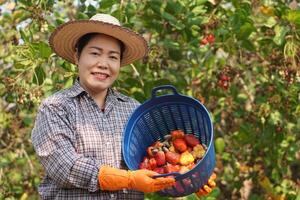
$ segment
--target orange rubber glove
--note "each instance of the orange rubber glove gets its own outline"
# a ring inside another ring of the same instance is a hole
[[[217,177],[215,173],[212,173],[212,174],[209,179],[206,185],[205,184],[202,188],[201,187],[197,193],[196,191],[196,195],[199,196],[205,196],[209,194],[213,189],[216,185],[215,181],[214,181],[216,178]]]
[[[118,169],[107,166],[102,166],[99,171],[98,180],[99,180],[100,188],[103,190],[114,191],[122,189],[132,189],[147,193],[150,192],[154,192],[159,191],[171,186],[175,183],[175,178],[167,178],[163,177],[159,178],[150,178],[153,176],[159,174],[153,171],[142,169],[143,170],[130,171]]]

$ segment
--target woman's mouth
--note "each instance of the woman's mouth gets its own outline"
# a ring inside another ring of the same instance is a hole
[[[105,80],[110,76],[108,74],[97,72],[92,72],[91,74],[98,80]]]

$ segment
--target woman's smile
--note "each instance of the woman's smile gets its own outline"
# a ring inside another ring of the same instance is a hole
[[[96,80],[104,81],[108,79],[109,77],[109,75],[105,73],[99,72],[93,72],[91,73]]]

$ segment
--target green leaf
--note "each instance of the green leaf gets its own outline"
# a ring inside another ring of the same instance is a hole
[[[215,144],[216,152],[220,154],[223,153],[223,152],[225,148],[225,142],[223,138],[220,137],[215,140]]]
[[[65,88],[69,88],[73,85],[74,79],[75,78],[72,77],[68,78],[68,79],[65,84],[64,87]]]
[[[167,12],[162,12],[161,14],[162,18],[163,18],[169,22],[172,26],[179,30],[181,30],[186,26],[181,22],[183,21],[179,21],[176,17],[171,14]]]
[[[253,25],[249,23],[246,23],[240,27],[240,31],[238,32],[237,37],[242,40],[243,40],[247,39],[250,35],[255,29]]]
[[[184,8],[182,4],[178,1],[167,1],[167,3],[165,11],[176,15],[176,14],[180,14]]]
[[[289,10],[289,11],[285,17],[288,21],[295,24],[300,25],[300,10]]]
[[[205,3],[209,0],[196,0],[196,5],[200,5]]]
[[[148,1],[147,4],[156,14],[160,15],[162,11],[162,3],[164,3],[160,0],[151,0],[153,1]]]
[[[101,0],[100,3],[100,8],[102,9],[106,9],[112,7],[115,3],[115,1],[111,0]]]
[[[281,122],[281,115],[279,111],[275,110],[276,111],[272,111],[270,115],[270,122],[275,125]]]
[[[165,12],[164,12],[160,14],[162,15],[161,16],[168,21],[174,24],[178,21],[177,20],[176,17],[175,17],[169,13]]]
[[[32,5],[32,1],[24,0],[19,0],[17,1],[27,6],[31,6]]]
[[[5,90],[5,85],[1,83],[0,84],[0,95],[2,96],[4,94]]]
[[[242,43],[242,47],[243,47],[248,50],[251,51],[255,51],[256,50],[254,45],[253,44],[250,40],[243,40]]]
[[[23,41],[25,42],[29,42],[29,36],[27,36],[23,30],[19,30],[19,32]]]
[[[50,56],[52,52],[52,51],[48,44],[44,42],[39,42],[38,45],[38,51],[39,51],[42,58],[48,59]]]
[[[172,40],[166,39],[164,40],[164,44],[167,48],[174,49],[179,49],[180,48],[180,44],[177,42]]]
[[[234,133],[233,138],[238,142],[241,144],[246,144],[251,142],[254,137],[255,139],[255,135],[252,129],[252,124],[246,123],[245,123],[241,125],[239,130],[238,131]]]
[[[269,17],[266,23],[264,23],[265,26],[269,28],[271,28],[277,24],[277,22],[274,17]]]
[[[284,41],[286,33],[290,32],[289,31],[289,27],[285,26],[276,25],[274,30],[275,32],[275,38],[274,36],[273,41],[276,43],[274,44],[281,45],[282,45]]]
[[[192,194],[185,197],[184,198],[183,200],[199,200],[199,198],[195,195],[197,194],[193,193]]]
[[[38,85],[42,85],[46,77],[46,75],[42,67],[40,66],[39,66],[35,68],[33,78],[33,83]]]
[[[30,127],[28,126],[32,125],[32,118],[28,117],[26,117],[23,119],[23,123],[26,127]]]
[[[195,6],[197,7],[193,8],[191,12],[193,12],[196,16],[202,14],[203,14],[207,11],[206,10],[203,5],[199,5],[201,6]]]
[[[172,60],[177,61],[181,60],[183,58],[182,53],[183,52],[179,49],[169,49],[169,55]]]
[[[215,65],[216,57],[212,55],[211,55],[207,57],[204,63],[204,66],[208,68],[211,68]]]
[[[58,26],[66,22],[65,21],[65,20],[61,18],[56,18],[56,21],[55,19],[56,26]]]
[[[46,7],[47,8],[49,9],[51,7],[52,8],[55,2],[54,0],[47,0]]]
[[[132,95],[134,98],[135,99],[142,103],[142,102],[146,101],[146,99],[144,93],[143,93],[139,91],[136,91],[132,93]]]
[[[198,26],[202,24],[203,20],[203,18],[199,16],[192,18],[188,18],[187,20],[188,26],[197,25]]]
[[[16,69],[25,69],[29,67],[33,64],[32,60],[24,59],[26,60],[21,60],[17,61],[16,65],[15,66]]]
[[[159,80],[155,80],[153,83],[153,87],[159,87],[157,86],[172,84],[170,81],[171,80],[165,79],[157,79]]]
[[[58,65],[62,68],[67,71],[74,71],[73,65],[68,62],[64,60],[59,60],[58,63]]]

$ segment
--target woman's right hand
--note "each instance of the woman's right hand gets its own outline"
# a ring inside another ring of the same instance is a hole
[[[134,171],[130,171],[118,169],[107,166],[102,166],[99,171],[99,175],[98,178],[101,189],[111,191],[119,190],[124,188],[128,189],[132,189],[147,193],[152,192],[156,192],[172,186],[175,182],[175,178],[167,178],[163,177],[157,178],[151,178],[155,175],[158,175],[158,173],[149,170],[143,169]]]

